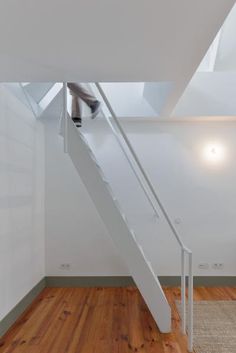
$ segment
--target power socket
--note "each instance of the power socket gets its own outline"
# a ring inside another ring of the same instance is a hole
[[[205,270],[209,269],[209,264],[207,263],[199,263],[198,268],[202,270]]]
[[[216,270],[222,270],[224,267],[224,263],[219,263],[221,262],[217,263],[213,263],[212,265],[212,268]]]
[[[63,263],[65,264],[60,264],[59,268],[62,270],[64,270],[69,271],[70,269],[70,264],[68,263]]]

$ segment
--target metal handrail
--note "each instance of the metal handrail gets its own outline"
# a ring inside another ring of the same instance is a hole
[[[64,133],[64,152],[67,153],[68,151],[68,124],[67,107],[67,83],[65,82],[63,82],[63,109]]]
[[[188,264],[189,269],[188,278],[188,326],[188,349],[191,353],[193,349],[193,292],[192,251],[186,247],[178,233],[175,227],[170,219],[166,210],[159,198],[148,176],[142,166],[140,161],[116,116],[116,115],[111,105],[99,83],[95,83],[95,84],[113,119],[116,125],[118,132],[118,134],[111,121],[109,116],[105,116],[105,117],[125,155],[128,161],[139,181],[150,202],[150,197],[145,188],[131,161],[122,144],[119,135],[121,135],[127,146],[131,154],[143,177],[151,192],[153,197],[157,203],[174,235],[177,241],[181,248],[181,264],[182,269],[181,280],[181,301],[182,331],[185,335],[186,331],[186,283],[185,285],[186,278],[185,271],[186,273],[185,254],[187,254],[189,259]],[[156,206],[154,209],[157,214]]]

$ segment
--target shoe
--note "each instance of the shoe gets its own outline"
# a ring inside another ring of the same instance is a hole
[[[94,104],[93,102],[91,106],[90,104],[91,114],[91,119],[93,119],[97,116],[100,111],[101,107],[101,103],[97,100],[95,102],[94,100]]]
[[[72,117],[73,122],[75,123],[76,127],[82,127],[82,119],[79,117]]]

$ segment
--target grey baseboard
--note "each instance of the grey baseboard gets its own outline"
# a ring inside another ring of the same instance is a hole
[[[47,276],[46,279],[46,286],[49,287],[117,287],[136,286],[131,276],[77,276],[71,277],[67,276],[63,277],[59,276]],[[236,276],[194,276],[194,286],[206,286],[210,287],[215,286],[236,286]],[[180,286],[180,276],[159,276],[160,283],[164,286]]]
[[[2,337],[15,322],[19,317],[27,308],[42,290],[45,288],[46,284],[45,278],[43,278],[37,285],[33,287],[27,295],[0,321],[0,337]]]
[[[194,276],[194,287],[206,286],[207,287],[228,286],[232,287],[236,286],[236,276]],[[162,286],[169,286],[173,287],[180,286],[180,276],[160,276],[158,277]]]
[[[236,276],[195,276],[194,279],[194,285],[195,287],[202,286],[211,287],[224,286],[235,287],[236,285]]]
[[[70,277],[66,276],[65,277],[57,276],[49,276],[47,277],[46,278],[46,286],[49,287],[120,287],[135,286],[135,284],[131,276],[74,276]]]

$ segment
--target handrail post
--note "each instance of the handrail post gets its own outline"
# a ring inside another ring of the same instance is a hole
[[[190,252],[189,255],[189,269],[188,288],[188,348],[189,352],[192,352],[193,350],[193,267],[192,252]]]
[[[65,82],[63,82],[63,115],[64,133],[64,152],[67,153],[68,153],[68,124],[67,107],[67,83]]]
[[[181,329],[183,334],[186,334],[186,283],[185,258],[185,251],[182,247],[181,252]]]

